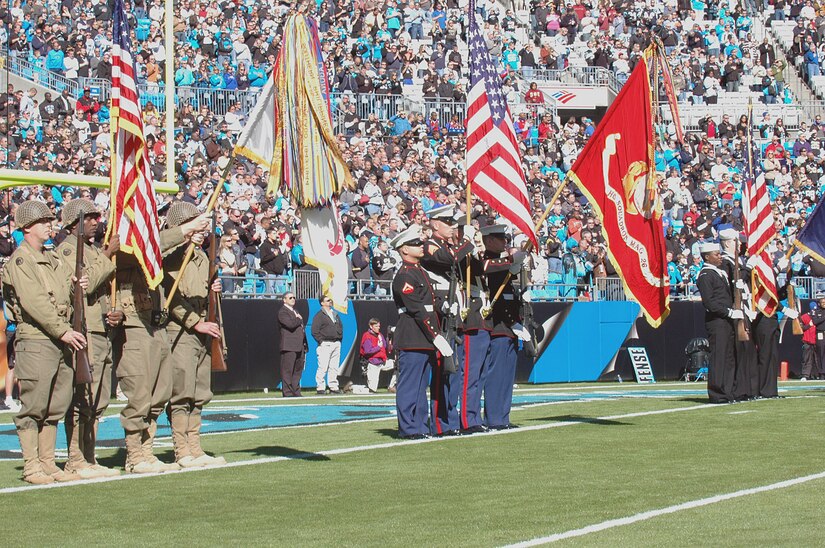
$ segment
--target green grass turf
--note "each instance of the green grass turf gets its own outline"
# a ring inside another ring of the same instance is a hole
[[[19,545],[145,545],[416,546],[495,546],[540,537],[709,496],[764,485],[825,470],[821,457],[821,433],[825,418],[822,391],[809,390],[810,397],[770,400],[637,417],[599,419],[623,414],[701,406],[700,398],[629,398],[539,406],[515,411],[512,419],[522,426],[560,424],[565,426],[491,436],[480,436],[194,473],[3,495],[5,522],[15,524],[14,542]],[[645,545],[818,545],[822,536],[817,520],[823,480],[782,490],[750,496],[573,539],[564,544],[640,546]],[[396,442],[390,435],[396,425],[391,420],[308,428],[294,428],[204,437],[204,447],[233,461]],[[0,462],[0,487],[19,486],[19,462]],[[122,451],[99,451],[105,464],[122,463]],[[590,389],[614,390],[619,386],[600,385]]]

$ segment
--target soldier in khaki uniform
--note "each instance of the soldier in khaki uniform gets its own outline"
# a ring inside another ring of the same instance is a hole
[[[220,464],[225,464],[225,458],[208,456],[201,447],[200,436],[202,408],[212,399],[211,384],[211,337],[220,338],[221,334],[218,324],[206,321],[208,296],[209,290],[221,292],[221,281],[216,280],[209,284],[209,258],[197,245],[203,242],[203,234],[195,234],[192,239],[196,246],[191,261],[184,270],[176,293],[171,301],[167,331],[171,346],[170,358],[173,365],[172,395],[167,410],[172,432],[176,462],[184,468]],[[187,246],[180,246],[164,259],[164,289],[168,292],[178,277]],[[200,211],[192,204],[187,202],[176,202],[170,208],[167,218],[167,228],[174,228],[198,216]]]
[[[117,257],[117,301],[125,314],[122,352],[116,368],[120,388],[127,397],[127,403],[121,412],[121,423],[124,429],[127,454],[125,468],[128,473],[152,473],[178,469],[180,465],[163,463],[153,455],[153,444],[157,428],[157,419],[169,400],[172,392],[172,375],[166,327],[153,320],[153,311],[156,316],[163,306],[161,291],[150,291],[140,266],[134,256],[120,252]],[[160,232],[161,253],[165,255],[197,232],[205,230],[209,223],[207,217],[199,217],[178,227]]]
[[[84,348],[87,342],[82,334],[73,330],[70,321],[74,275],[71,268],[54,253],[43,248],[50,235],[50,223],[55,217],[46,205],[37,201],[27,201],[19,206],[15,214],[15,222],[24,232],[24,241],[12,255],[3,272],[3,297],[18,325],[15,344],[16,358],[16,375],[20,383],[20,398],[22,409],[14,419],[24,459],[23,479],[29,483],[42,484],[80,479],[77,474],[65,472],[56,466],[54,454],[58,421],[65,416],[71,403],[74,379],[71,350]],[[86,287],[89,280],[84,276],[81,280],[81,286]]]
[[[84,216],[83,231],[85,243],[83,272],[89,279],[85,316],[90,359],[92,366],[93,380],[91,384],[76,385],[71,409],[66,418],[65,423],[68,451],[66,470],[76,472],[83,479],[119,475],[119,471],[96,464],[95,449],[98,421],[109,405],[111,392],[112,356],[112,343],[115,328],[123,319],[122,311],[109,310],[109,289],[116,270],[111,258],[119,249],[119,236],[114,234],[105,250],[92,245],[101,215],[92,202],[85,199],[74,199],[64,205],[62,217],[64,229],[75,230],[82,212]],[[58,256],[69,266],[76,265],[77,237],[71,233],[56,250]]]

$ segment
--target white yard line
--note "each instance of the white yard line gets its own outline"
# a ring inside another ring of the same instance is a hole
[[[411,445],[445,442],[464,442],[471,439],[477,439],[485,436],[514,435],[522,433],[575,425],[586,424],[601,420],[613,420],[648,416],[724,407],[710,404],[703,404],[687,407],[640,412],[591,418],[584,420],[526,426],[510,430],[492,431],[471,436],[463,436],[394,441],[379,444],[340,448],[312,453],[299,453],[286,456],[270,457],[232,462],[225,465],[200,468],[192,468],[160,474],[146,474],[126,475],[65,483],[56,483],[45,485],[26,485],[0,489],[0,495],[17,493],[45,489],[56,489],[119,481],[137,480],[162,475],[167,476],[175,474],[205,472],[211,470],[249,466],[293,460],[305,460],[321,457],[325,457]]]
[[[589,534],[636,523],[661,516],[710,505],[729,500],[790,487],[825,478],[825,471],[791,479],[771,484],[708,497],[658,509],[640,513],[627,517],[614,519],[572,530],[510,545],[506,548],[519,548],[543,545],[562,540],[584,536]]]

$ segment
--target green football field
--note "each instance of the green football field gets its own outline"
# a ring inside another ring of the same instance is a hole
[[[543,544],[617,546],[821,546],[824,534],[819,523],[825,486],[825,383],[788,382],[781,385],[782,398],[719,406],[707,405],[702,386],[694,383],[553,385],[518,389],[512,419],[521,429],[456,438],[404,441],[395,438],[391,395],[301,398],[287,401],[261,394],[222,395],[212,403],[214,428],[246,419],[251,428],[228,427],[204,437],[204,448],[229,460],[228,466],[152,476],[122,476],[113,481],[82,482],[35,489],[20,481],[20,459],[0,459],[0,497],[3,501],[4,540],[11,546],[307,546],[492,546]],[[122,466],[122,448],[99,449],[101,463]],[[13,435],[10,413],[0,414],[0,428],[7,442]],[[160,458],[172,459],[168,439],[160,439]]]

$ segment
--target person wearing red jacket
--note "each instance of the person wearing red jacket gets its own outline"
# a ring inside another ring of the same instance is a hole
[[[369,319],[369,329],[363,334],[360,345],[360,354],[361,358],[367,361],[367,381],[368,387],[371,393],[377,392],[380,374],[383,371],[389,371],[394,369],[394,361],[388,358],[392,351],[392,347],[385,336],[381,333],[381,326],[380,321],[376,318]],[[397,378],[397,374],[394,373],[390,382],[388,390],[394,393]]]
[[[802,340],[803,344],[802,357],[802,370],[800,380],[804,381],[820,377],[821,373],[821,364],[819,364],[816,348],[817,330],[810,314],[802,314],[799,319],[804,329]],[[817,305],[815,302],[811,302],[811,309],[815,309]]]

